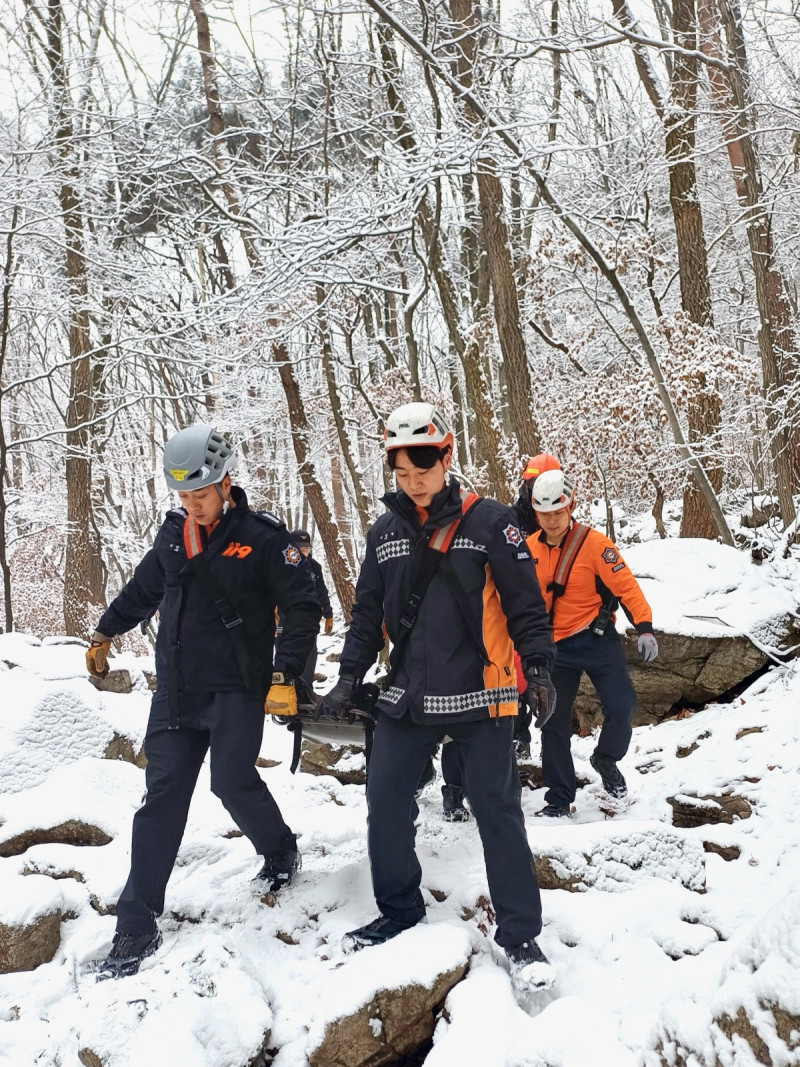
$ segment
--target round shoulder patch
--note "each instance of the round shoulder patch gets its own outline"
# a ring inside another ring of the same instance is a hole
[[[602,556],[603,560],[608,564],[616,563],[619,558],[618,552],[613,547],[608,547],[603,551]]]
[[[502,531],[508,544],[516,546],[521,544],[524,540],[522,536],[521,532],[517,526],[510,524]]]
[[[282,552],[286,565],[297,567],[303,559],[303,557],[299,550],[293,545],[288,545]]]

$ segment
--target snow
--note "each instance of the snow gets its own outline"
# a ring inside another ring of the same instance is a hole
[[[637,728],[623,767],[631,802],[612,815],[589,762],[595,739],[574,738],[576,770],[589,783],[578,792],[573,820],[544,826],[532,814],[544,803],[542,791],[523,790],[523,808],[533,851],[581,868],[579,891],[543,890],[544,929],[539,942],[557,972],[556,986],[522,1009],[515,999],[503,954],[496,950],[479,838],[474,824],[444,824],[438,782],[421,796],[417,837],[428,921],[385,945],[348,956],[340,947],[343,933],[375,917],[366,850],[364,788],[288,770],[293,739],[285,729],[267,723],[261,756],[279,762],[260,771],[300,839],[304,867],[271,908],[249,890],[260,861],[210,790],[207,766],[201,773],[160,925],[165,944],[131,979],[97,983],[89,965],[106,953],[114,930],[112,906],[127,876],[131,818],[144,792],[144,772],[130,763],[102,759],[111,731],[142,741],[148,698],[139,690],[125,696],[97,693],[86,680],[80,643],[46,642],[15,634],[0,637],[0,862],[0,923],[22,925],[57,907],[62,911],[62,941],[53,961],[29,972],[0,975],[0,1065],[49,1067],[78,1061],[78,1053],[89,1048],[106,1067],[149,1067],[170,1061],[186,1067],[245,1067],[266,1043],[273,1067],[305,1067],[329,1022],[370,1002],[377,991],[425,981],[468,962],[467,974],[448,996],[425,1067],[642,1067],[671,1062],[747,1065],[755,1061],[739,1037],[729,1042],[715,1021],[745,1009],[775,1065],[800,1063],[773,1026],[769,1005],[800,1014],[800,674],[793,664],[774,666],[735,700],[662,725]],[[732,630],[764,636],[776,612],[797,612],[796,560],[753,566],[746,557],[704,541],[630,545],[624,558],[645,581],[657,623],[693,635]],[[742,796],[752,807],[750,818],[690,829],[673,828],[669,798],[727,794]],[[90,823],[112,838],[105,846],[38,843],[7,856],[2,845],[29,831],[72,821]],[[319,667],[333,681],[340,634],[322,640]],[[704,842],[740,849],[738,860],[704,852]]]
[[[34,923],[43,916],[61,910],[63,898],[57,882],[47,877],[33,875],[23,880],[15,876],[11,868],[4,864],[0,869],[0,924],[14,928],[20,928]]]

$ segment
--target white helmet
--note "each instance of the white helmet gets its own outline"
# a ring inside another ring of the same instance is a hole
[[[232,464],[234,456],[233,447],[229,441],[210,426],[199,424],[187,428],[174,435],[165,445],[162,462],[166,481],[169,488],[179,491],[193,491],[222,481]]]
[[[534,510],[541,512],[553,512],[573,504],[575,496],[574,486],[571,480],[560,470],[551,470],[542,472],[533,483],[531,503]]]
[[[384,430],[384,447],[386,451],[402,448],[435,445],[440,447],[453,446],[454,438],[441,412],[432,404],[421,402],[414,402],[399,407],[387,417]]]

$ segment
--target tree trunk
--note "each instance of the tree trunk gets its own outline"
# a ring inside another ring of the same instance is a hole
[[[668,96],[662,92],[645,45],[634,44],[635,63],[641,82],[663,125],[669,178],[669,197],[675,230],[682,307],[693,322],[702,327],[713,329],[712,300],[702,213],[694,161],[696,134],[696,106],[698,67],[696,56],[697,36],[694,0],[674,0],[672,11],[674,42],[679,48],[672,57],[670,92]],[[707,391],[705,374],[700,370],[692,380],[693,391],[687,406],[688,437],[690,444],[698,446],[699,457],[716,495],[722,486],[723,472],[721,464],[709,457],[708,442],[712,442],[719,429],[720,406],[714,403],[715,391]],[[715,539],[717,528],[696,480],[689,471],[683,495],[681,536]],[[614,14],[625,29],[635,31],[637,27],[626,0],[612,0]]]
[[[481,328],[476,322],[466,342],[461,323],[461,311],[456,287],[443,259],[439,228],[427,198],[422,197],[417,212],[417,221],[426,243],[430,268],[436,284],[450,343],[463,365],[468,408],[474,415],[473,423],[476,445],[474,458],[477,464],[485,464],[487,473],[486,482],[479,491],[505,493],[509,474],[502,461],[502,442],[486,379],[486,371],[482,365],[483,339]],[[392,121],[399,146],[410,156],[417,157],[418,149],[405,104],[399,90],[399,66],[393,44],[391,27],[379,22],[377,32],[380,45],[382,74]]]
[[[743,209],[742,221],[745,226],[750,249],[759,317],[758,346],[761,359],[770,447],[782,520],[786,528],[797,518],[792,495],[796,487],[800,468],[800,433],[794,405],[787,402],[787,388],[795,385],[794,363],[797,351],[782,279],[775,263],[770,215],[765,202],[755,142],[755,124],[749,89],[749,74],[737,3],[733,0],[697,0],[702,52],[715,61],[707,66],[713,105],[719,117],[728,152],[737,197]],[[720,29],[725,29],[727,48],[723,45]]]
[[[55,140],[59,169],[59,198],[65,234],[65,269],[68,291],[69,396],[66,415],[66,456],[67,528],[63,604],[65,630],[68,637],[86,634],[91,597],[90,578],[91,538],[90,512],[91,502],[89,448],[89,428],[92,416],[92,387],[88,281],[84,236],[84,210],[81,198],[79,166],[72,121],[72,110],[64,60],[62,34],[62,9],[60,0],[48,0],[45,47],[53,88]]]
[[[354,461],[350,441],[347,435],[345,420],[337,386],[329,328],[325,308],[325,291],[319,284],[316,288],[317,313],[323,370],[340,453],[343,457],[351,480],[362,537],[365,538],[370,524],[370,505],[359,470]]]
[[[533,397],[525,344],[521,326],[519,305],[510,248],[508,231],[503,212],[503,191],[499,178],[488,170],[493,164],[487,159],[481,159],[477,179],[481,211],[482,229],[492,289],[495,321],[507,376],[509,409],[520,456],[536,455],[542,449],[537,425],[533,415]]]
[[[14,630],[11,569],[8,559],[8,539],[6,485],[12,481],[9,475],[9,449],[6,437],[3,405],[5,390],[0,386],[0,569],[2,576],[5,633]],[[0,305],[0,383],[3,383],[10,330],[11,290],[14,272],[13,242],[19,219],[19,206],[14,204],[5,242],[5,255],[2,268],[2,301]]]
[[[533,395],[521,319],[508,227],[505,219],[503,190],[492,159],[484,154],[478,161],[477,182],[484,250],[486,254],[493,298],[495,322],[507,376],[509,409],[518,448],[523,457],[541,452],[539,432],[533,413]],[[449,0],[451,18],[458,29],[454,66],[456,79],[467,89],[472,89],[477,53],[477,35],[483,28],[480,19],[480,12],[473,0]],[[478,133],[483,127],[479,117],[465,101],[462,112],[470,126]]]

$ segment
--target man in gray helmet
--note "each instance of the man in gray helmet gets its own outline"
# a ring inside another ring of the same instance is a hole
[[[99,678],[107,674],[110,642],[159,610],[160,621],[156,643],[157,686],[146,731],[146,800],[133,819],[131,872],[117,904],[117,930],[112,947],[99,969],[99,978],[131,976],[162,942],[155,920],[164,910],[165,889],[179,849],[195,784],[206,753],[211,752],[211,787],[265,862],[252,884],[259,895],[279,890],[288,884],[301,864],[295,838],[255,766],[262,739],[264,714],[296,715],[294,682],[303,668],[316,634],[320,612],[308,564],[277,518],[250,510],[244,490],[231,484],[229,469],[235,456],[230,442],[211,427],[197,424],[178,433],[164,446],[163,465],[167,485],[176,491],[182,508],[168,512],[153,545],[100,620],[86,654],[88,671]],[[283,640],[272,664],[275,608],[284,616]]]

